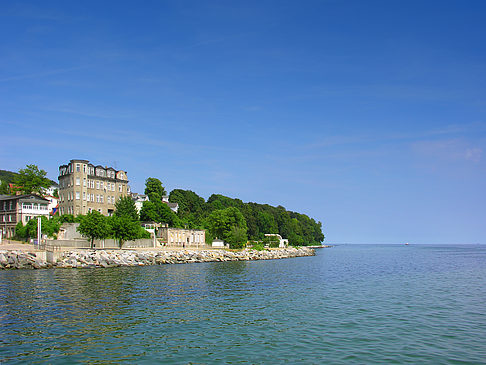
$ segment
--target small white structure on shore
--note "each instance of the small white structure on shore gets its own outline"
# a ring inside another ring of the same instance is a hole
[[[265,234],[266,237],[274,237],[278,239],[279,243],[279,248],[283,248],[288,247],[289,244],[288,239],[284,239],[278,234]]]
[[[223,240],[219,239],[216,239],[212,241],[212,245],[210,246],[214,247],[219,248],[224,248],[225,246],[225,244]]]

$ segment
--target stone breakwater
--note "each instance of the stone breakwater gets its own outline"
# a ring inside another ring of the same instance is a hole
[[[245,261],[252,260],[265,260],[309,256],[315,255],[315,250],[306,247],[266,250],[260,251],[248,249],[240,251],[212,250],[205,250],[197,251],[193,250],[167,251],[162,250],[156,251],[103,250],[83,250],[62,252],[54,262],[48,262],[31,253],[18,251],[0,251],[0,269],[35,269],[56,267],[61,268],[85,268],[131,266],[137,266],[207,262]]]

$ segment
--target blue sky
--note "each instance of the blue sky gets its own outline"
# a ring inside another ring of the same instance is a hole
[[[321,220],[328,242],[371,243],[485,243],[486,231],[486,97],[486,2],[475,1],[256,1],[82,1],[17,1],[0,3],[0,168],[14,171],[34,162],[56,180],[58,166],[76,157],[127,170],[133,191],[142,192],[146,177],[158,177],[169,191],[175,188],[190,189],[207,199],[214,192],[249,201],[279,205]]]

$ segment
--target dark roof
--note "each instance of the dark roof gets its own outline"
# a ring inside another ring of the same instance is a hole
[[[48,202],[50,201],[36,194],[25,194],[23,195],[2,195],[0,196],[0,200],[20,200],[24,202],[27,201],[37,201]]]

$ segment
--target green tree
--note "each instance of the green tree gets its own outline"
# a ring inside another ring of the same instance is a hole
[[[7,181],[2,180],[0,183],[0,194],[5,195],[9,194],[9,189]]]
[[[26,165],[25,169],[20,169],[17,176],[14,181],[15,188],[17,191],[21,191],[25,194],[35,193],[42,194],[44,188],[47,188],[51,185],[51,181],[46,177],[47,173],[43,170],[38,168],[38,166],[32,164],[30,165]]]
[[[18,222],[15,228],[15,237],[20,240],[25,240],[28,238],[27,234],[27,230],[26,228],[21,221],[19,222]]]
[[[159,179],[150,177],[146,179],[146,185],[144,193],[148,196],[150,201],[161,200],[162,196],[166,196],[166,191],[162,184],[162,183]]]
[[[35,218],[30,219],[24,227],[20,221],[16,227],[16,237],[24,239],[37,238],[37,234],[38,218],[34,217]],[[60,218],[54,217],[50,219],[42,215],[41,220],[41,233],[46,235],[49,237],[55,237],[58,233],[61,226]]]
[[[141,221],[165,223],[172,227],[181,227],[182,223],[175,213],[165,204],[161,201],[144,201],[140,214]]]
[[[124,196],[124,197],[119,198],[117,202],[115,204],[115,210],[114,215],[118,217],[125,217],[133,221],[139,221],[139,216],[134,202],[132,198],[128,196]]]
[[[111,230],[109,223],[107,218],[97,211],[93,211],[86,214],[82,219],[77,229],[82,235],[90,239],[90,247],[93,248],[94,244],[94,239],[103,239],[109,237]]]
[[[247,240],[247,236],[246,229],[242,227],[238,227],[234,226],[231,230],[226,239],[226,242],[229,243],[231,248],[235,248],[237,249],[245,247]]]
[[[125,241],[133,240],[139,237],[140,233],[140,225],[138,221],[135,221],[128,216],[115,216],[117,215],[111,217],[111,233],[113,237],[119,241],[119,246],[121,250]]]
[[[143,222],[159,222],[160,216],[159,216],[156,203],[151,201],[144,201],[141,209],[140,216],[140,220]]]
[[[211,236],[220,238],[229,243],[230,243],[230,247],[238,248],[246,241],[247,237],[246,238],[247,227],[245,219],[237,207],[229,207],[227,208],[213,211],[208,217],[206,223]]]
[[[59,219],[61,223],[73,223],[75,222],[75,218],[74,215],[70,214],[64,214],[59,216]]]
[[[187,225],[191,228],[202,228],[204,219],[207,215],[207,212],[205,200],[192,191],[179,189],[175,189],[171,191],[169,197],[169,201],[173,203],[178,203],[179,207],[178,209],[177,216]]]

